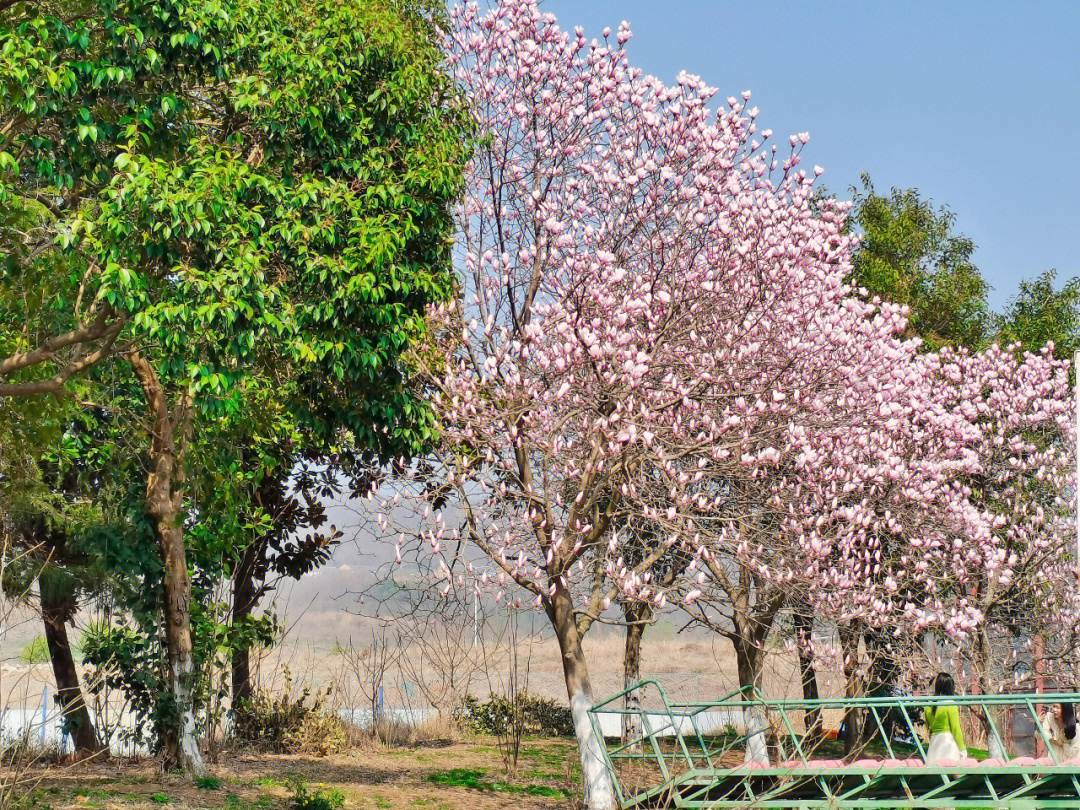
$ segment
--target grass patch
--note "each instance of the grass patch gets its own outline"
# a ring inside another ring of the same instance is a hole
[[[228,794],[225,798],[225,807],[229,810],[266,810],[274,806],[274,798],[268,795],[262,795],[252,802],[233,794]]]
[[[482,769],[467,769],[457,768],[444,771],[437,771],[430,774],[426,777],[428,781],[438,785],[465,787],[473,789],[484,789],[484,785],[489,784],[482,781],[486,771]]]
[[[541,780],[559,780],[564,778],[565,774],[563,773],[540,769],[535,769],[525,772],[524,777],[528,779]]]
[[[577,760],[576,748],[572,745],[562,744],[554,744],[541,747],[529,746],[521,748],[521,756],[550,766],[562,767],[569,756]]]
[[[89,799],[106,799],[110,798],[110,793],[101,789],[93,788],[79,788],[74,791],[74,795],[77,797]]]
[[[427,781],[437,785],[461,787],[488,792],[506,793],[512,795],[525,795],[551,797],[571,798],[574,794],[569,790],[543,785],[521,785],[500,781],[489,781],[485,779],[486,771],[481,769],[463,769],[459,768],[445,771],[436,771],[426,777]]]
[[[218,790],[221,788],[222,782],[220,778],[213,776],[203,776],[195,779],[194,783],[200,790]]]

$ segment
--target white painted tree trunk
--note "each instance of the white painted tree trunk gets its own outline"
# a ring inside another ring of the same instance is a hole
[[[752,762],[768,764],[767,739],[768,726],[762,710],[756,706],[744,709],[744,725],[748,736],[745,747],[744,762],[748,763]]]
[[[1010,759],[1001,744],[996,738],[989,734],[988,753],[988,757],[994,759],[1007,760]]]
[[[561,653],[564,675],[581,762],[585,805],[591,810],[617,810],[614,781],[605,761],[603,739],[594,731],[588,712],[593,702],[588,671],[574,614],[572,600],[567,589],[557,586],[548,607],[548,614],[556,634]]]
[[[204,775],[208,772],[202,757],[196,733],[196,724],[192,709],[193,703],[190,686],[192,676],[190,658],[187,658],[185,664],[178,663],[173,666],[170,675],[170,688],[178,704],[182,708],[178,738],[177,765],[186,773],[196,776]]]
[[[604,759],[603,742],[595,732],[588,716],[588,710],[593,701],[589,692],[579,692],[570,696],[571,709],[575,732],[579,747],[585,795],[585,805],[591,810],[614,810],[617,806],[613,782]]]

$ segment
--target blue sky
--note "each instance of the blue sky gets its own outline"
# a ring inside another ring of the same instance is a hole
[[[626,18],[635,33],[629,46],[632,63],[670,82],[681,68],[700,75],[724,97],[749,89],[761,111],[758,124],[783,136],[809,130],[812,139],[803,153],[804,167],[824,166],[823,183],[843,197],[862,171],[869,172],[878,191],[894,186],[918,188],[924,196],[948,205],[957,215],[957,228],[977,243],[976,262],[992,286],[991,305],[1000,309],[1015,292],[1019,281],[1053,266],[1060,281],[1080,274],[1080,45],[1080,2],[965,2],[752,0],[544,0],[543,8],[556,14],[564,27],[582,24],[590,38]]]

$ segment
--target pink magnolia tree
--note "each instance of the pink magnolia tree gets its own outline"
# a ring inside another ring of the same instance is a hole
[[[1075,409],[1068,381],[1068,363],[1054,359],[1050,345],[1038,353],[1022,353],[1019,346],[993,347],[979,354],[943,353],[933,384],[941,403],[961,415],[978,433],[970,448],[977,460],[977,467],[965,480],[968,497],[990,523],[1003,566],[975,571],[940,584],[938,600],[962,601],[978,614],[977,626],[951,639],[961,668],[971,676],[970,688],[990,694],[1025,679],[1030,687],[1036,674],[1050,678],[1062,688],[1073,689],[1076,677],[1077,588],[1075,550]],[[953,546],[962,552],[962,537]]]
[[[1035,355],[995,346],[976,354],[949,351],[919,357],[914,367],[920,377],[912,380],[913,406],[904,419],[902,469],[887,470],[904,488],[886,488],[879,470],[862,483],[860,492],[886,492],[886,499],[863,497],[839,511],[846,525],[826,551],[839,554],[839,562],[825,553],[817,570],[820,604],[839,619],[857,618],[872,626],[889,626],[896,636],[933,629],[950,638],[976,636],[980,629],[1016,611],[1011,600],[1033,589],[1038,593],[1052,580],[1058,586],[1076,579],[1059,575],[1071,562],[1075,442],[1067,363],[1053,360],[1052,346]],[[837,576],[841,568],[851,572],[851,581]]]
[[[676,589],[682,602],[693,605],[704,591],[656,581],[654,567],[672,548],[695,559],[690,576],[723,571],[723,553],[754,566],[754,576],[796,576],[794,557],[768,554],[797,539],[812,510],[801,482],[844,460],[854,412],[896,394],[894,369],[907,363],[913,351],[895,338],[905,320],[899,308],[859,301],[843,283],[849,269],[843,205],[813,202],[813,174],[798,169],[803,135],[778,148],[742,95],[713,113],[714,89],[685,73],[670,87],[630,67],[622,47],[631,35],[625,26],[597,42],[561,29],[534,2],[503,2],[484,15],[473,5],[455,8],[448,43],[450,69],[471,98],[481,136],[460,215],[461,302],[434,310],[431,341],[418,361],[439,417],[440,443],[403,500],[389,506],[383,527],[401,543],[423,541],[440,557],[443,588],[494,586],[497,599],[526,597],[547,614],[559,642],[590,806],[609,807],[613,790],[586,713],[592,698],[582,638],[616,599],[637,600],[662,610]],[[830,491],[815,483],[815,505]]]
[[[859,299],[842,282],[851,272],[845,243],[827,237],[838,246],[832,261],[820,268],[820,284],[830,293],[815,307],[792,306],[773,334],[760,340],[766,351],[731,364],[734,387],[711,403],[720,424],[731,427],[696,450],[693,465],[711,497],[698,502],[707,508],[682,522],[683,541],[697,549],[696,577],[684,584],[687,613],[731,640],[741,687],[761,687],[768,638],[781,614],[791,617],[802,646],[799,663],[806,698],[818,696],[812,656],[807,654],[814,616],[831,616],[846,646],[857,646],[862,626],[892,621],[898,593],[915,585],[925,591],[947,570],[955,574],[955,562],[941,544],[956,533],[989,539],[987,525],[956,482],[972,464],[965,443],[976,435],[963,420],[943,407],[929,408],[926,366],[915,345],[895,339],[904,322],[895,309]],[[902,547],[920,551],[917,566],[890,568]],[[856,671],[848,665],[848,689],[854,696],[860,689]],[[764,759],[764,745],[746,749],[748,759]],[[827,215],[819,226],[828,234],[833,224]],[[806,279],[794,290],[795,299],[806,290]],[[967,562],[982,565],[992,553]],[[936,621],[953,621],[937,610]],[[808,732],[818,722],[808,718]]]
[[[898,666],[942,665],[940,647],[951,651],[954,667],[971,672],[973,689],[989,692],[1004,686],[1018,646],[1028,648],[1027,659],[1042,670],[1050,661],[1075,663],[1075,634],[1060,631],[1075,624],[1076,582],[1073,538],[1075,441],[1067,364],[1053,360],[1052,346],[1038,354],[1021,354],[1018,347],[994,347],[977,354],[950,351],[916,357],[903,373],[912,375],[905,394],[909,407],[890,413],[890,422],[875,429],[866,439],[892,444],[893,464],[860,467],[861,483],[850,490],[855,500],[838,499],[831,515],[831,537],[810,535],[801,543],[814,613],[832,620],[839,630],[849,693],[856,694],[867,679],[883,684],[899,674]]]
[[[933,584],[933,607],[940,613],[949,602],[971,614],[977,624],[962,624],[953,635],[971,635],[983,645],[992,626],[1007,626],[1034,636],[1041,621],[1055,623],[1061,618],[1051,614],[1050,605],[1062,604],[1075,580],[1071,572],[1074,544],[1075,412],[1068,381],[1068,362],[1054,360],[1052,345],[1037,353],[1022,353],[1019,346],[993,347],[977,354],[943,351],[928,381],[938,404],[963,418],[975,434],[966,447],[973,464],[961,480],[967,500],[980,513],[991,534],[979,549],[964,535],[950,538],[955,574]],[[986,648],[983,669],[990,663]],[[988,565],[963,565],[967,560]]]
[[[896,594],[933,591],[934,577],[959,569],[945,538],[970,534],[980,556],[960,555],[962,568],[999,560],[992,529],[956,480],[977,466],[968,449],[976,428],[936,399],[914,346],[896,339],[905,322],[901,308],[861,298],[848,287],[850,238],[843,233],[846,206],[813,200],[813,177],[799,168],[803,135],[778,148],[744,95],[712,111],[716,90],[685,73],[670,87],[630,66],[622,47],[631,35],[625,25],[597,41],[562,29],[531,0],[505,0],[484,14],[473,4],[454,8],[447,40],[448,66],[471,100],[479,135],[459,222],[460,300],[432,310],[429,339],[414,359],[438,417],[439,440],[431,455],[400,480],[378,523],[403,554],[422,544],[435,556],[439,588],[493,589],[496,600],[535,606],[547,615],[560,648],[589,807],[612,808],[615,793],[586,710],[593,701],[583,638],[615,602],[648,604],[651,610],[727,601],[742,648],[759,642],[754,628],[794,593],[847,620],[884,621],[905,610],[915,621],[957,623],[977,614],[972,606],[924,600],[909,609]],[[910,569],[893,565],[902,552],[875,547],[885,535],[922,551]],[[776,595],[737,608],[741,579]],[[670,554],[679,555],[679,575],[663,582],[656,573]]]

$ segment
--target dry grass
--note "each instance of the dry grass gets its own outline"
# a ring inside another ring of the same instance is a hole
[[[738,688],[738,677],[730,643],[718,636],[700,632],[675,635],[666,629],[654,628],[645,634],[642,650],[641,675],[658,679],[674,701],[712,701]],[[281,672],[289,669],[298,681],[318,687],[333,683],[336,687],[332,701],[335,706],[364,707],[364,698],[343,682],[340,654],[332,642],[311,641],[292,643],[288,641],[279,648],[267,652],[258,663],[260,682],[272,691],[281,687]],[[587,635],[584,644],[594,695],[598,699],[622,690],[623,637],[620,630],[602,628]],[[565,702],[566,696],[561,659],[556,641],[547,633],[537,633],[530,649],[528,693]],[[801,683],[794,654],[776,649],[767,656],[763,691],[771,697],[801,697]],[[405,694],[403,683],[415,683],[417,666],[407,671],[396,665],[386,675],[386,706],[424,705],[423,694]],[[505,660],[492,655],[488,669],[470,680],[468,692],[481,699],[499,691],[506,680]],[[838,667],[820,664],[819,683],[823,695],[842,694],[843,677]]]

